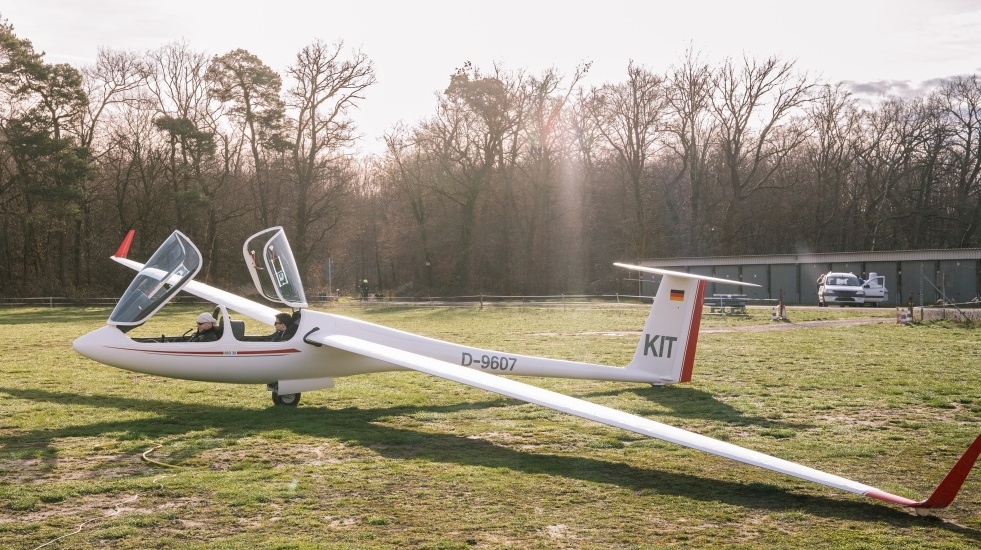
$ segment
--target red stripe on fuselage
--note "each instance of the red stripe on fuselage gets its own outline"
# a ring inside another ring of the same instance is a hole
[[[692,376],[695,352],[698,336],[703,305],[704,293],[706,282],[699,280],[695,292],[695,302],[692,314],[682,370],[680,375],[679,382],[686,382],[690,381]]]
[[[292,348],[265,350],[249,350],[235,351],[226,355],[226,351],[222,350],[210,351],[151,350],[152,349],[140,349],[109,346],[112,349],[118,349],[124,351],[131,351],[159,355],[175,356],[206,357],[266,356],[280,356],[295,353],[299,353],[299,350]]]

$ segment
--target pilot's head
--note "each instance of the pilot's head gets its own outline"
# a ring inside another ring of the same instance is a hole
[[[280,313],[275,316],[274,327],[278,330],[285,330],[289,325],[292,321],[292,316],[287,313]]]
[[[199,330],[206,330],[213,327],[213,325],[217,320],[209,313],[201,313],[197,318],[197,324]]]

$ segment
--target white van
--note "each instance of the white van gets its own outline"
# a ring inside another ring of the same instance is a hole
[[[818,278],[818,299],[820,307],[825,307],[831,304],[856,306],[863,305],[865,301],[865,292],[863,281],[852,273],[836,272],[830,272]]]

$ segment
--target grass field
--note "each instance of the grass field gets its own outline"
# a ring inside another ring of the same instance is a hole
[[[339,379],[334,389],[304,394],[299,408],[273,407],[265,388],[161,379],[99,365],[72,352],[71,339],[105,324],[108,309],[0,309],[0,548],[543,548],[648,548],[671,547],[760,548],[976,548],[981,546],[981,465],[971,475],[953,506],[924,518],[894,506],[736,463],[416,373],[389,373]],[[704,317],[693,383],[662,388],[616,383],[532,378],[525,381],[798,462],[913,498],[924,498],[981,430],[981,331],[946,323],[898,327],[892,310],[789,309],[790,323],[878,316],[886,323],[770,331],[770,310],[752,310],[750,317]],[[335,308],[335,312],[433,336],[520,353],[619,364],[630,358],[647,309],[639,306],[567,308]],[[184,308],[159,313],[148,332],[180,334],[198,311]]]

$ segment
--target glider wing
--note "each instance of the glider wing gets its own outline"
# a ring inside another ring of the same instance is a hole
[[[947,506],[953,499],[981,451],[981,435],[954,467],[930,498],[919,502],[864,484],[825,472],[628,413],[510,379],[489,374],[369,341],[339,334],[320,336],[313,334],[306,339],[332,347],[496,393],[644,435],[845,491],[904,506],[919,508],[937,508]]]

